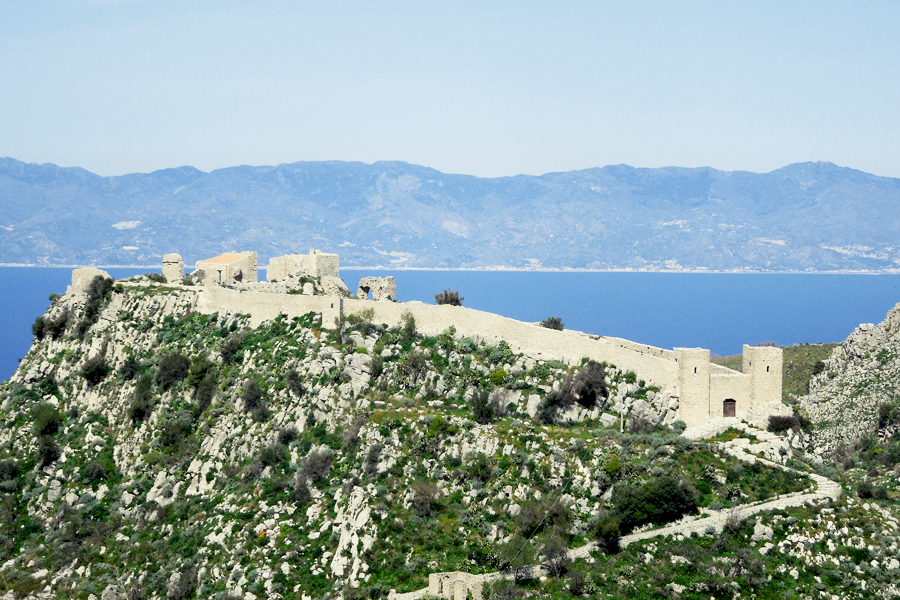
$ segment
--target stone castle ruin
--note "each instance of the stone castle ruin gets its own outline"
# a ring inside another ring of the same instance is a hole
[[[267,282],[257,282],[256,252],[228,253],[196,263],[204,286],[184,286],[184,291],[196,291],[195,310],[206,314],[227,312],[249,314],[253,326],[278,316],[297,317],[312,312],[320,313],[322,326],[329,329],[348,315],[371,310],[373,322],[400,325],[406,313],[414,316],[419,332],[434,336],[454,325],[458,337],[468,337],[496,344],[504,339],[514,351],[541,360],[560,360],[577,365],[584,357],[613,365],[621,371],[633,371],[646,387],[654,386],[660,391],[651,392],[659,411],[652,420],[667,423],[681,419],[691,428],[721,417],[733,417],[765,425],[769,415],[791,413],[782,402],[782,350],[777,347],[744,345],[742,373],[710,362],[710,350],[699,348],[662,349],[614,337],[593,336],[569,330],[559,331],[464,307],[396,301],[397,288],[393,278],[363,277],[353,298],[339,277],[338,256],[313,250],[307,255],[294,254],[271,259]],[[166,254],[163,267],[171,284],[180,285],[182,269],[178,254]],[[75,270],[72,289],[78,289],[98,271]],[[640,412],[650,409],[649,403],[641,399],[625,409]],[[366,299],[370,291],[375,301]]]
[[[307,255],[295,254],[271,258],[268,265],[266,279],[269,282],[283,281],[289,277],[307,276],[319,278],[324,277],[339,277],[339,258],[337,254],[324,253],[319,250],[311,249]]]
[[[257,252],[230,252],[212,258],[197,262],[195,275],[204,281],[228,285],[244,283],[252,283],[257,281]]]
[[[357,299],[366,299],[369,293],[372,292],[372,299],[376,301],[392,301],[396,298],[397,290],[393,276],[389,276],[384,278],[372,277],[364,277],[360,279],[357,294]]]

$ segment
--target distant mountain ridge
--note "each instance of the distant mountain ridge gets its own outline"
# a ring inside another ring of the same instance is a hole
[[[764,174],[706,168],[638,168],[622,165],[543,175],[490,178],[451,174],[402,162],[303,162],[262,167],[240,166],[205,173],[190,166],[105,178],[81,169],[31,164],[0,157],[0,262],[44,265],[101,264],[157,264],[164,252],[179,252],[188,263],[229,250],[257,249],[262,266],[273,256],[316,248],[341,254],[341,265],[411,268],[684,269],[778,271],[894,270],[900,268],[900,179],[881,177],[824,162],[795,164]]]

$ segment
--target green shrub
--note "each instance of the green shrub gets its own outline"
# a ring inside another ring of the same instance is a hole
[[[615,511],[620,520],[622,529],[626,532],[646,523],[663,524],[679,519],[686,514],[695,512],[701,495],[689,482],[669,476],[653,477],[641,486],[630,484],[620,484],[615,487],[612,496],[612,502]]]
[[[545,328],[562,331],[564,329],[564,325],[560,317],[550,317],[547,318],[540,322],[540,325]]]
[[[296,369],[291,369],[285,373],[284,379],[287,389],[298,398],[302,398],[305,392],[302,382],[302,377]]]
[[[159,439],[161,445],[167,449],[177,448],[181,446],[192,433],[192,419],[186,414],[180,413],[164,422],[160,430]]]
[[[299,434],[297,429],[293,426],[289,426],[280,430],[278,434],[278,442],[283,445],[287,446],[288,445],[297,438]]]
[[[607,398],[609,393],[605,378],[605,370],[602,364],[590,360],[576,374],[567,376],[559,391],[547,393],[539,405],[537,416],[539,421],[549,424],[556,423],[559,418],[560,413],[567,411],[576,403],[584,408],[589,409],[601,404]]]
[[[263,391],[255,379],[248,379],[244,385],[242,392],[243,407],[245,411],[251,414],[252,419],[256,422],[263,422],[268,418],[269,414],[268,408],[265,401]]]
[[[413,482],[411,486],[412,492],[412,505],[417,515],[421,517],[427,517],[437,510],[437,505],[440,494],[440,490],[434,482],[427,480],[421,479]]]
[[[98,275],[91,282],[86,291],[87,298],[84,307],[82,320],[78,325],[76,329],[77,336],[82,339],[91,326],[95,324],[99,319],[100,312],[104,301],[113,290],[114,283],[113,279]]]
[[[57,433],[63,421],[62,415],[57,408],[49,404],[43,402],[34,407],[32,414],[35,433],[39,436],[49,436]]]
[[[217,372],[214,369],[206,374],[197,386],[194,393],[195,403],[194,411],[196,416],[201,415],[211,404],[217,389]]]
[[[460,297],[459,292],[451,289],[446,289],[442,292],[435,294],[435,300],[438,305],[443,305],[462,306],[462,301],[466,298]]]
[[[233,362],[237,357],[242,347],[245,337],[243,333],[233,333],[225,339],[220,348],[220,353],[224,363],[229,364]]]
[[[679,435],[685,431],[687,427],[686,423],[682,420],[678,420],[671,423],[671,427],[673,431],[676,435]]]
[[[86,361],[78,373],[92,386],[96,385],[106,378],[113,369],[106,361],[104,357],[100,355],[96,355]]]
[[[301,466],[300,474],[314,482],[321,480],[330,473],[333,459],[333,454],[331,450],[324,448],[309,453],[305,458]]]
[[[782,433],[791,430],[796,432],[800,430],[800,423],[797,417],[793,416],[770,415],[768,419],[768,430],[775,433]]]
[[[43,316],[38,316],[32,325],[32,334],[39,340],[43,340],[45,333],[44,328],[45,324],[45,320]]]
[[[885,500],[890,499],[890,494],[886,486],[882,485],[874,488],[872,497],[876,499]]]
[[[48,466],[60,458],[61,452],[54,439],[49,436],[43,436],[39,438],[38,447],[39,464],[42,468]]]
[[[620,517],[609,511],[603,511],[592,524],[592,528],[593,534],[600,548],[609,553],[617,552],[619,550],[620,528]]]
[[[98,461],[94,460],[85,465],[82,472],[85,479],[90,482],[95,482],[108,479],[106,471],[102,465]]]
[[[274,467],[279,465],[286,460],[288,455],[286,446],[278,442],[264,447],[259,451],[259,461],[265,466],[270,467]]]
[[[148,373],[143,375],[139,378],[132,396],[132,400],[129,410],[129,416],[134,424],[141,423],[149,417],[153,410],[152,395],[152,376]]]
[[[67,308],[53,319],[44,319],[44,336],[48,335],[54,340],[59,339],[65,331],[69,317],[69,312]]]
[[[191,366],[191,362],[189,358],[180,353],[170,353],[162,356],[159,361],[156,373],[155,380],[156,385],[163,391],[167,390],[177,383],[182,381],[188,376]]]
[[[126,381],[131,381],[140,374],[141,367],[141,363],[137,356],[131,353],[124,362],[119,371],[121,377]]]
[[[414,340],[417,335],[417,325],[413,313],[407,309],[401,315],[401,322],[402,324],[400,332],[401,336],[401,341],[408,342]]]
[[[489,390],[476,390],[473,395],[471,401],[471,408],[474,420],[480,424],[487,424],[491,422],[501,414],[501,410],[496,400],[491,400]]]
[[[860,498],[872,498],[874,494],[874,486],[868,479],[860,481],[857,485],[857,496]]]
[[[209,372],[215,368],[215,364],[205,354],[199,356],[191,361],[187,376],[185,380],[186,384],[191,387],[198,387]]]
[[[493,385],[498,387],[502,385],[506,379],[507,375],[506,371],[503,369],[499,369],[492,372],[489,377],[490,380]]]

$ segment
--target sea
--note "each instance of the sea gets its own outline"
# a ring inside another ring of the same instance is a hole
[[[341,276],[353,293],[361,276],[395,276],[399,300],[435,303],[434,294],[446,289],[459,290],[464,306],[534,323],[551,316],[560,317],[566,329],[624,338],[662,348],[703,347],[720,356],[740,354],[743,344],[770,342],[782,344],[841,342],[861,323],[881,323],[887,312],[900,301],[900,274],[763,274],[615,272],[456,271],[376,270],[341,269]],[[64,293],[72,278],[70,268],[0,267],[0,381],[9,378],[32,344],[31,324],[50,306],[49,294]],[[106,269],[113,277],[120,278],[158,270],[117,268]]]

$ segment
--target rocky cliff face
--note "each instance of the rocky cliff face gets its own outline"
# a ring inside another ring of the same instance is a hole
[[[738,591],[805,589],[833,580],[823,552],[803,545],[804,536],[835,546],[835,569],[854,570],[848,549],[862,543],[888,590],[900,574],[889,555],[897,520],[889,513],[842,504],[825,520],[803,506],[791,514],[759,515],[757,523],[737,520],[724,531],[631,543],[621,554],[597,554],[567,567],[566,550],[690,513],[727,514],[728,508],[808,489],[811,480],[757,464],[744,464],[714,444],[697,443],[654,424],[667,410],[638,375],[595,363],[574,366],[512,353],[502,341],[457,338],[451,329],[436,337],[417,336],[413,322],[393,329],[355,317],[333,331],[322,330],[319,315],[276,319],[250,329],[245,314],[201,315],[191,309],[196,296],[189,286],[174,288],[141,279],[115,283],[100,279],[59,299],[35,324],[36,341],[13,378],[0,386],[0,588],[1,598],[76,598],[84,600],[215,598],[379,598],[426,588],[430,572],[486,573],[537,562],[548,566],[544,592],[562,598],[593,590],[621,597],[650,581],[649,594],[732,595]],[[877,579],[869,564],[846,586],[861,597]],[[755,436],[731,430],[724,438],[754,454]],[[621,407],[630,433],[618,434],[617,413]],[[771,459],[786,461],[792,452],[785,442]],[[886,537],[859,530],[874,519]],[[809,575],[792,567],[795,561],[808,561]],[[847,536],[835,537],[828,531],[847,526]]]
[[[801,400],[801,406],[806,410],[814,424],[812,439],[818,455],[823,456],[836,447],[876,433],[879,425],[879,406],[897,402],[900,383],[900,303],[888,313],[883,322],[877,325],[863,323],[844,342],[834,349],[820,373],[814,375],[810,382],[810,394]]]

